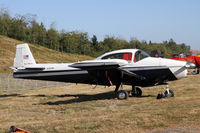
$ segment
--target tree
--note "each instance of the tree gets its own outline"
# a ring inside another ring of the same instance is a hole
[[[93,47],[97,47],[98,43],[96,35],[93,35],[93,37],[91,39]]]
[[[46,29],[43,24],[42,21],[40,25],[38,25],[38,33],[39,31],[38,36],[37,40],[38,38],[38,44],[45,46],[46,46],[46,36],[47,32],[46,34]]]
[[[55,23],[52,23],[49,30],[47,32],[47,47],[55,50],[59,50],[58,41],[58,33],[55,28]]]

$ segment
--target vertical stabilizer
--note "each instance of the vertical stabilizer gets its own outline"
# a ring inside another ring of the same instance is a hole
[[[35,65],[36,63],[31,52],[29,47],[28,44],[24,43],[26,44],[20,44],[16,46],[16,53],[14,61],[14,67],[16,68],[23,67],[29,65]]]

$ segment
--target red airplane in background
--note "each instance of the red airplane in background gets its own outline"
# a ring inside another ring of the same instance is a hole
[[[182,53],[178,53],[180,54],[173,54],[171,55],[171,59],[184,61],[192,63],[196,65],[195,70],[191,73],[195,74],[199,74],[200,64],[200,55],[190,55]]]

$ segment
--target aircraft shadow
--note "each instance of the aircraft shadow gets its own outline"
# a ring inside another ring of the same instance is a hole
[[[76,97],[73,99],[65,100],[53,102],[42,103],[42,104],[47,105],[54,105],[67,104],[78,103],[90,101],[99,100],[104,100],[108,99],[107,100],[116,98],[116,94],[112,91],[108,92],[102,93],[92,95],[82,94],[73,95],[69,94],[60,95],[56,95],[54,96],[61,97]],[[145,95],[147,96],[135,97],[134,98],[154,97],[156,96],[150,95]],[[43,95],[42,96],[43,98]]]
[[[17,97],[21,95],[19,94],[2,94],[4,95],[0,95],[0,98],[13,97]]]
[[[154,95],[143,95],[139,97],[136,98],[140,98],[149,97],[157,97]]]
[[[116,96],[114,92],[112,91],[110,92],[108,92],[91,95],[84,94],[70,95],[72,94],[56,95],[54,96],[61,97],[76,97],[73,99],[65,100],[61,101],[51,102],[44,103],[42,104],[53,105],[67,104],[76,103],[91,101],[98,100],[112,99],[116,98]]]

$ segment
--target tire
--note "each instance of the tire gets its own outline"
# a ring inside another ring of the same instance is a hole
[[[128,99],[128,92],[124,90],[120,90],[119,92],[118,90],[117,97],[119,100],[124,100]]]
[[[131,91],[133,92],[131,92],[133,97],[141,97],[142,95],[142,90],[138,87],[136,87],[136,88]]]
[[[165,91],[164,95],[165,93],[165,97],[174,97],[174,92],[171,90],[169,90],[169,95],[167,91]]]

